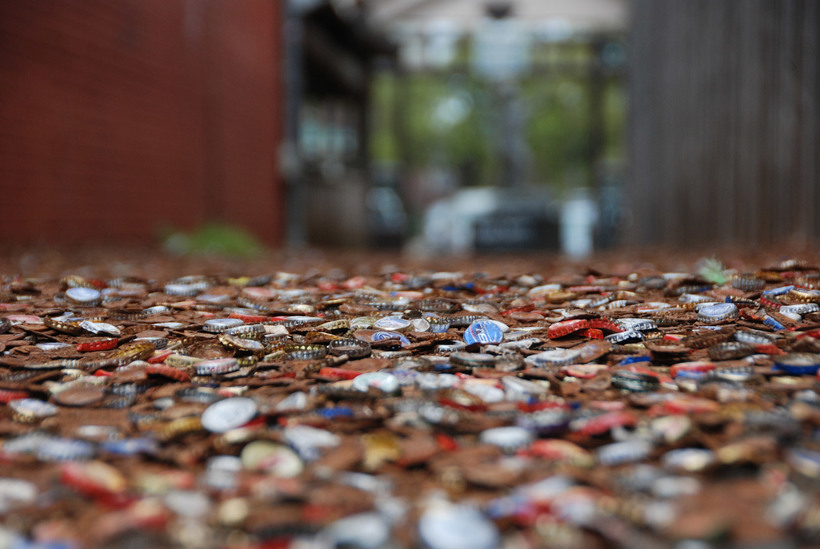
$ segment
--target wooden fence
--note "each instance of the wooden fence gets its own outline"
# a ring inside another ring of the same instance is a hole
[[[820,101],[820,3],[816,0],[634,0],[630,52],[630,173],[626,187],[626,200],[630,213],[625,232],[625,245],[659,244],[689,248],[704,245],[737,245],[817,244],[820,240],[820,113],[817,106]]]

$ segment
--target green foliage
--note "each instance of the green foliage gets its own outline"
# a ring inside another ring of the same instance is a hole
[[[624,158],[626,154],[626,147],[625,130],[627,122],[627,101],[625,84],[619,83],[611,83],[605,88],[604,103],[605,134],[604,157],[610,160]]]
[[[372,126],[371,130],[374,137],[369,144],[371,157],[382,163],[391,163],[396,161],[398,156],[396,138],[393,128],[394,120],[390,109],[396,99],[396,92],[397,83],[395,78],[385,73],[377,73],[374,77],[372,88],[373,92],[372,102],[373,106]]]
[[[580,174],[585,181],[591,168],[587,163],[587,154],[589,143],[588,101],[584,82],[574,79],[562,78],[531,79],[524,85],[524,93],[532,113],[527,130],[527,140],[533,155],[535,181],[548,182],[557,187],[562,187],[568,178]]]
[[[448,74],[412,73],[397,79],[384,74],[375,80],[374,95],[373,138],[371,142],[371,151],[374,160],[380,163],[401,163],[410,170],[431,166],[444,166],[459,167],[469,164],[481,179],[468,184],[486,184],[491,182],[497,161],[493,153],[491,107],[486,84],[471,76],[461,73]],[[441,113],[450,114],[451,118],[442,117]]]
[[[728,271],[720,261],[713,257],[711,258],[703,258],[698,263],[698,274],[705,280],[712,283],[720,285],[724,284],[727,282],[729,275]]]
[[[264,251],[264,247],[252,234],[238,227],[223,223],[207,223],[188,233],[175,230],[166,230],[162,239],[164,248],[172,253],[183,255],[213,255],[248,258],[257,256]]]
[[[412,166],[423,166],[432,164],[457,165],[470,161],[479,163],[486,170],[490,145],[486,136],[486,112],[482,109],[485,93],[481,84],[474,79],[461,75],[452,75],[446,79],[438,75],[418,74],[408,76],[407,91],[408,99],[401,111],[402,122],[406,131],[407,148],[404,152],[406,162]],[[436,115],[448,100],[459,102],[466,111],[461,119],[456,119],[450,124],[441,123]]]
[[[499,163],[498,142],[507,137],[498,135],[499,102],[493,85],[469,72],[469,48],[466,42],[460,45],[458,69],[448,72],[410,72],[397,77],[390,73],[379,74],[374,81],[371,143],[370,148],[373,160],[380,163],[399,164],[409,171],[434,166],[448,167],[456,171],[468,165],[475,176],[467,185],[495,184]],[[531,157],[530,182],[558,188],[577,182],[585,185],[592,176],[594,167],[589,165],[590,127],[590,107],[588,71],[591,50],[587,42],[569,42],[565,44],[543,44],[533,49],[533,62],[542,68],[520,80],[518,95],[525,111],[525,137]],[[626,116],[625,82],[618,77],[607,77],[603,92],[604,160],[623,159]],[[441,115],[449,100],[468,107],[460,116],[443,121]]]

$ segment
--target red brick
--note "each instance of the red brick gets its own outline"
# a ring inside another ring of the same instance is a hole
[[[37,2],[0,2],[0,151],[0,230],[16,242],[151,241],[163,224],[187,229],[212,218],[246,227],[271,244],[281,243],[283,227],[282,190],[275,154],[283,132],[281,17],[279,3],[266,0],[196,0],[41,0]]]

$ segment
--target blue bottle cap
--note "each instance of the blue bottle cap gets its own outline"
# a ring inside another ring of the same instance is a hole
[[[464,335],[464,341],[469,345],[477,343],[484,344],[489,344],[500,343],[503,339],[503,334],[502,330],[496,323],[486,320],[478,320],[469,325]]]
[[[316,411],[317,415],[329,419],[341,418],[342,417],[348,418],[353,417],[353,411],[348,407],[340,406],[336,406],[338,407],[320,409]]]
[[[489,319],[488,322],[494,323],[496,325],[501,329],[502,333],[506,333],[510,332],[510,328],[508,325],[496,320]]]
[[[794,288],[794,284],[785,286],[769,289],[762,292],[763,295],[768,297],[775,296],[785,295]]]
[[[792,375],[812,375],[817,373],[820,368],[820,355],[811,353],[789,353],[789,354],[774,356],[775,367],[779,370]]]
[[[676,381],[678,378],[685,379],[701,380],[707,376],[707,372],[698,371],[692,370],[678,370],[675,376]]]
[[[100,448],[105,451],[113,454],[130,456],[142,453],[147,454],[152,454],[156,452],[158,448],[158,442],[151,438],[144,438],[129,438],[117,440],[104,441],[99,444]]]
[[[768,325],[777,331],[785,330],[786,329],[784,325],[769,315],[765,315],[764,320],[764,324]]]
[[[651,357],[647,355],[636,355],[634,356],[630,356],[626,357],[619,362],[619,365],[625,365],[632,364],[640,362],[651,362]]]
[[[411,344],[407,337],[397,332],[380,331],[375,333],[371,335],[371,341],[380,341],[394,339],[398,339],[403,347]]]

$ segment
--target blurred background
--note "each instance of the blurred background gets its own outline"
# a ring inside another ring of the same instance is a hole
[[[541,250],[581,257],[600,250],[648,246],[689,249],[707,246],[813,246],[820,240],[820,117],[819,113],[820,3],[815,0],[721,2],[694,0],[40,0],[36,2],[0,2],[0,229],[5,245],[162,245],[179,253],[218,251],[252,255],[269,248],[387,248],[422,254]]]

